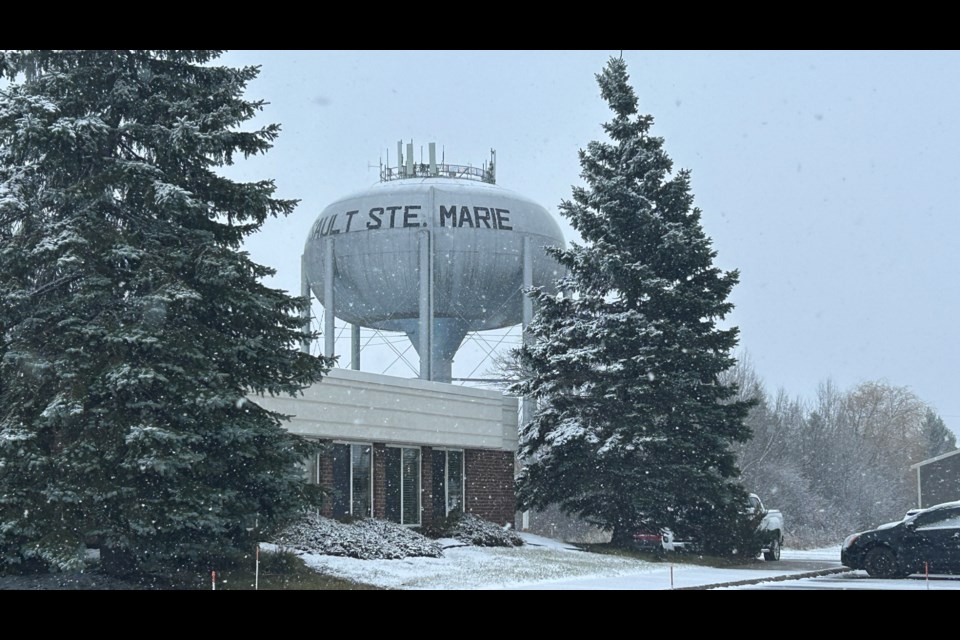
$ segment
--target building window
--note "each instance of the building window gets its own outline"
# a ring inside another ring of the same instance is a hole
[[[450,450],[434,449],[433,454],[433,485],[434,513],[438,516],[445,516],[451,513],[463,510],[464,486],[464,455],[462,450]]]
[[[411,447],[387,447],[385,455],[386,489],[386,516],[388,520],[407,525],[417,525],[421,524],[420,489],[420,449]]]
[[[333,517],[343,517],[349,515],[368,517],[372,516],[372,445],[335,443],[332,447],[333,493]]]

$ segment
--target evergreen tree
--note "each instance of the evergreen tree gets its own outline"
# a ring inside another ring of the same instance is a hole
[[[297,202],[275,198],[273,181],[242,183],[225,178],[216,170],[236,158],[266,152],[280,130],[276,124],[257,129],[246,124],[264,104],[244,99],[243,91],[258,69],[215,66],[216,51],[44,51],[0,52],[0,71],[11,83],[0,92],[0,481],[0,567],[32,560],[54,568],[77,567],[90,540],[141,569],[176,560],[200,561],[252,545],[256,527],[267,530],[295,513],[308,497],[301,463],[313,448],[281,427],[279,416],[245,399],[249,393],[292,394],[321,377],[330,363],[295,351],[303,335],[297,315],[305,301],[261,284],[273,270],[252,262],[240,244],[270,217],[290,214]]]
[[[942,418],[932,409],[927,409],[922,426],[924,436],[926,441],[927,457],[934,457],[956,449],[956,436],[946,425]]]
[[[515,388],[536,404],[535,416],[521,427],[520,458],[526,465],[517,482],[520,508],[543,508],[551,503],[613,531],[614,543],[626,544],[635,530],[670,527],[681,536],[700,540],[712,552],[746,551],[740,510],[747,496],[734,479],[739,475],[730,445],[750,437],[744,420],[753,401],[735,399],[736,385],[722,385],[717,377],[732,365],[738,330],[717,328],[717,322],[733,308],[727,298],[739,275],[713,267],[715,254],[700,225],[700,211],[694,207],[688,171],[672,172],[672,163],[663,149],[663,140],[650,134],[653,117],[638,114],[637,101],[623,59],[612,59],[596,79],[614,116],[604,127],[610,141],[592,141],[580,155],[584,187],[573,187],[572,198],[559,207],[585,242],[553,253],[569,273],[559,285],[568,295],[553,296],[540,289],[530,293],[539,311],[529,329],[530,342],[518,352],[525,379]]]

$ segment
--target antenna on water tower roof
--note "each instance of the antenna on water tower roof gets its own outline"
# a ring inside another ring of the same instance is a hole
[[[397,141],[397,160],[395,168],[391,167],[388,150],[386,164],[382,165],[380,175],[380,182],[416,178],[439,177],[478,181],[496,185],[496,149],[490,149],[490,160],[482,162],[480,169],[471,164],[463,165],[445,163],[445,147],[443,147],[441,159],[438,164],[436,153],[436,143],[429,143],[429,154],[428,163],[424,162],[423,145],[421,145],[419,162],[415,162],[412,138],[409,142]]]

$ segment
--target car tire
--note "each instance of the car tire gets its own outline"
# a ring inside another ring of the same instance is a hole
[[[779,537],[772,539],[769,544],[768,549],[763,552],[764,561],[780,561],[781,547]]]
[[[884,546],[880,546],[872,549],[868,552],[864,559],[864,567],[870,576],[876,578],[896,578],[903,575],[896,557],[892,550]]]

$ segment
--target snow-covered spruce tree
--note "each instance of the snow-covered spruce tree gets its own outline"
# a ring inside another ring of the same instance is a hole
[[[700,225],[700,211],[694,207],[688,171],[674,173],[661,138],[650,135],[652,117],[637,113],[637,101],[623,59],[612,59],[597,77],[603,97],[613,112],[613,119],[604,126],[609,142],[592,141],[580,155],[584,187],[573,187],[572,200],[561,203],[561,212],[581,234],[584,244],[552,252],[569,273],[560,285],[567,295],[557,297],[535,289],[531,294],[539,311],[530,326],[530,342],[517,354],[525,377],[515,390],[533,399],[535,414],[521,429],[520,458],[526,465],[518,480],[519,508],[542,508],[551,504],[612,530],[614,544],[627,544],[635,530],[669,527],[682,537],[698,540],[714,553],[747,552],[744,541],[737,542],[745,518],[739,517],[746,493],[734,480],[738,474],[731,445],[750,437],[744,421],[752,402],[734,400],[735,389],[720,383],[717,377],[734,363],[731,353],[737,342],[738,329],[718,329],[717,324],[733,307],[726,299],[738,278],[737,271],[725,273],[713,266],[714,252]]]
[[[926,457],[935,457],[942,454],[956,449],[956,436],[946,425],[942,418],[932,409],[927,409],[922,426],[923,434],[926,440],[927,450],[925,453]]]
[[[124,566],[141,570],[175,561],[192,563],[251,547],[254,526],[267,530],[291,516],[309,497],[301,465],[312,446],[282,429],[279,417],[244,399],[250,393],[293,394],[325,373],[329,362],[295,351],[302,334],[296,314],[304,301],[261,284],[273,270],[255,263],[239,248],[269,217],[290,214],[296,201],[273,198],[273,181],[242,183],[225,178],[216,170],[236,158],[267,151],[280,128],[243,126],[261,109],[262,102],[244,100],[243,91],[258,69],[213,66],[216,51],[65,51],[0,52],[0,70],[11,83],[0,91],[0,415],[0,567],[30,562],[62,569],[80,565],[85,546],[93,540]]]

